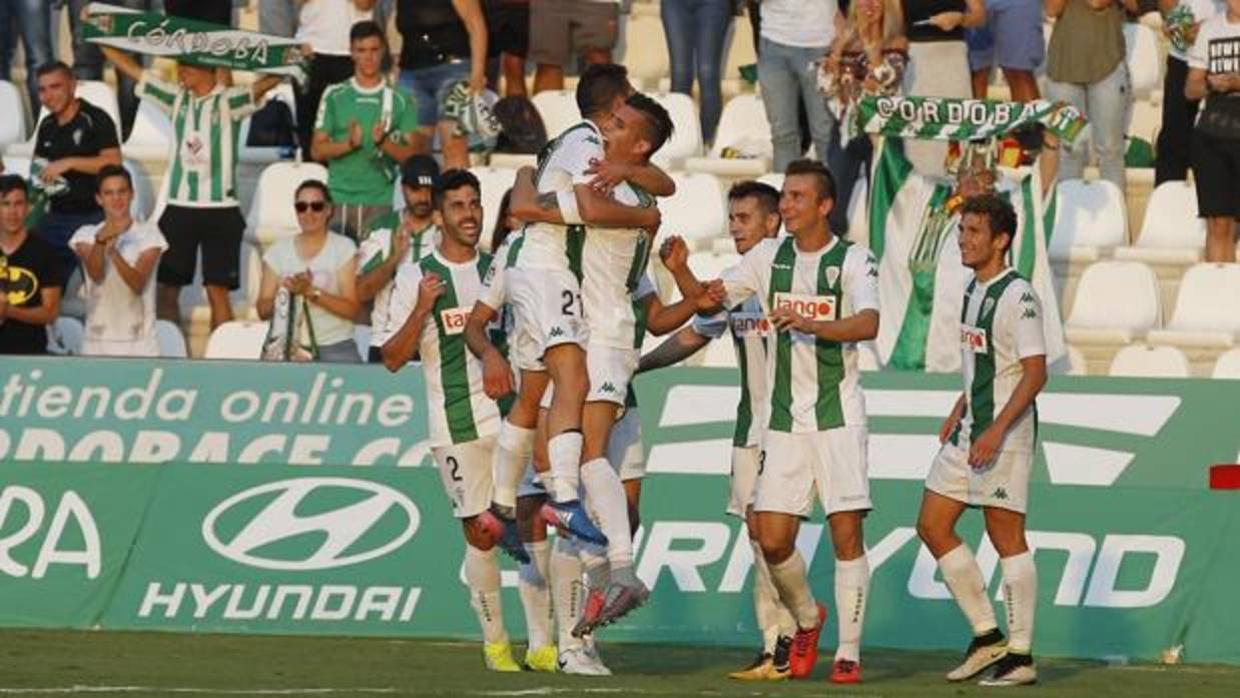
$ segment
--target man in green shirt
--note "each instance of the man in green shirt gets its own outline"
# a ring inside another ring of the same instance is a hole
[[[414,154],[413,134],[418,124],[412,98],[387,83],[382,72],[382,63],[388,49],[382,28],[372,20],[354,24],[350,34],[350,48],[354,66],[354,77],[327,88],[319,105],[311,151],[312,157],[327,164],[329,189],[338,206],[336,223],[344,234],[357,238],[372,220],[390,211],[398,165]]]

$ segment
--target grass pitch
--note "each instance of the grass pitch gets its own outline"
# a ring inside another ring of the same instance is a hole
[[[234,636],[148,633],[0,631],[0,696],[370,696],[744,696],[919,697],[992,695],[995,689],[946,684],[940,677],[959,657],[948,653],[866,650],[864,667],[866,684],[842,688],[825,682],[829,655],[823,654],[813,680],[760,684],[729,681],[724,675],[752,658],[748,652],[729,648],[612,644],[603,648],[603,657],[617,675],[606,679],[538,674],[496,674],[484,671],[478,644],[416,640]],[[1041,683],[1032,689],[1014,689],[1020,695],[1044,697],[1079,696],[1234,698],[1240,694],[1240,667],[1209,665],[1158,666],[1145,664],[1111,666],[1098,662],[1050,659],[1039,661]]]

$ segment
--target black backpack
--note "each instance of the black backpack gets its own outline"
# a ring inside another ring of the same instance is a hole
[[[546,128],[535,106],[529,98],[518,96],[509,96],[498,100],[493,107],[492,111],[501,124],[502,129],[494,152],[518,154],[537,154],[547,142]]]
[[[288,105],[279,99],[271,99],[260,109],[251,116],[251,122],[246,145],[250,147],[292,147],[296,145],[296,131],[294,117]]]

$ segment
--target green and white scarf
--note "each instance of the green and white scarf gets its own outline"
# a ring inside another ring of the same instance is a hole
[[[931,97],[885,97],[867,96],[862,99],[857,110],[858,125],[861,131],[893,137],[942,140],[976,140],[1001,136],[1020,127],[1040,123],[1069,145],[1080,139],[1088,126],[1088,122],[1078,109],[1066,103],[1037,100],[1027,103]]]
[[[295,297],[285,288],[281,287],[276,296],[267,336],[264,341],[260,359],[266,361],[289,362],[308,362],[317,360],[319,351],[310,313],[309,302],[303,297]]]
[[[165,57],[206,67],[220,67],[293,77],[300,82],[307,77],[300,45],[294,39],[238,30],[202,21],[170,16],[154,12],[144,12],[102,3],[92,3],[85,8],[87,14],[82,23],[82,40],[142,54]]]

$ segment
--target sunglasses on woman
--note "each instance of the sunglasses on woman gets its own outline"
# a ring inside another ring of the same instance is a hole
[[[325,201],[320,200],[311,202],[301,201],[295,202],[295,210],[299,213],[304,213],[308,210],[311,210],[317,213],[324,211],[327,205]]]

